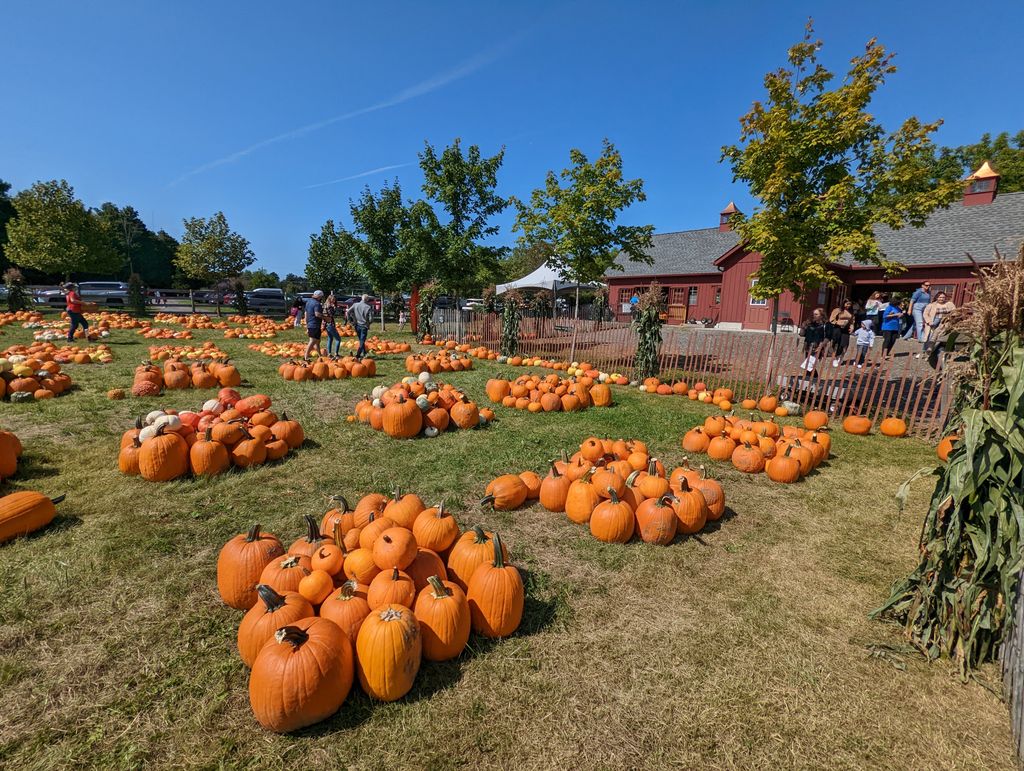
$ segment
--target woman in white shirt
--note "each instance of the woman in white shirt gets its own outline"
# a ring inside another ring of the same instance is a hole
[[[946,315],[956,309],[955,303],[947,300],[947,295],[940,291],[935,297],[933,301],[926,306],[923,312],[924,324],[924,331],[923,351],[926,355],[939,342],[941,326]]]

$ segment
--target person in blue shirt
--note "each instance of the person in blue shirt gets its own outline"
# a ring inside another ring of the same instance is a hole
[[[891,351],[899,335],[900,325],[901,319],[904,315],[903,308],[898,304],[896,299],[892,297],[883,312],[882,330],[883,336],[883,358],[888,359],[891,355]]]
[[[324,295],[323,291],[317,289],[306,303],[304,311],[308,340],[304,358],[307,363],[311,360],[312,351],[316,351],[318,357],[321,356],[320,343],[322,332],[323,311],[322,302]]]
[[[930,281],[924,281],[918,289],[912,295],[910,301],[910,309],[914,324],[907,328],[904,339],[911,339],[912,335],[916,333],[916,339],[922,342],[924,335],[924,310],[932,300],[930,290]]]

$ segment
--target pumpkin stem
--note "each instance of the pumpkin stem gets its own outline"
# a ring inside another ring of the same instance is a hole
[[[343,583],[340,588],[339,599],[344,600],[350,600],[354,598],[358,585],[356,581],[350,579]]]
[[[285,597],[279,593],[270,586],[266,584],[260,584],[255,588],[259,597],[265,604],[267,613],[272,613],[282,608],[285,604]]]
[[[318,526],[314,517],[307,514],[304,518],[307,528],[306,540],[311,543],[323,540]]]
[[[488,537],[482,526],[478,524],[473,527],[473,531],[475,536],[475,544],[484,544],[488,542]]]
[[[652,456],[649,461],[647,469],[647,473],[652,476],[657,476],[657,459]]]
[[[345,550],[343,542],[343,536],[341,530],[341,520],[339,519],[335,521],[333,529],[333,536],[335,543],[341,550],[343,554],[345,554]]]
[[[245,539],[247,543],[251,543],[258,540],[260,536],[261,525],[258,522],[249,529],[246,535]]]
[[[618,504],[620,502],[618,496],[615,491],[613,487],[608,487],[607,489],[609,493],[609,497],[612,503]]]
[[[495,501],[495,497],[492,493],[482,498],[479,505],[482,507],[490,505],[493,508]]]
[[[436,518],[442,518],[446,516],[445,508],[445,504],[443,500],[437,505],[437,513]]]
[[[66,497],[65,493],[58,496],[50,499],[53,504],[56,505],[64,501]]]
[[[691,489],[690,485],[686,477],[682,476],[679,480],[679,488],[680,492],[689,492]]]
[[[400,580],[399,571],[398,567],[393,567],[392,581],[396,581]]]
[[[502,546],[500,536],[497,532],[495,532],[492,539],[494,550],[494,567],[500,569],[505,567]]]
[[[437,598],[452,596],[451,590],[443,584],[438,575],[434,575],[427,578],[428,582],[432,588],[434,597]]]
[[[556,460],[553,459],[549,461],[549,463],[551,476],[555,478],[562,476],[558,471],[555,464]]]
[[[281,419],[282,421],[286,421],[288,420],[286,412],[282,411],[281,415]]]
[[[329,507],[328,510],[330,510],[330,504],[340,503],[340,506],[335,506],[332,508],[337,508],[342,514],[352,510],[346,498],[342,495],[328,496],[328,503]]]
[[[308,640],[308,634],[300,628],[293,626],[287,626],[279,629],[274,633],[275,640],[279,643],[287,642],[297,649]]]

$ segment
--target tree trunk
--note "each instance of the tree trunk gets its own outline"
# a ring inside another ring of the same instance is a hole
[[[779,297],[777,294],[773,299],[771,334],[772,337],[766,364],[766,393],[771,391],[773,384],[773,373],[775,352],[777,349],[777,340],[779,309]]]
[[[380,313],[380,327],[382,333],[386,331],[385,327],[384,310],[385,306],[383,293],[380,297],[381,302]]]
[[[419,286],[415,284],[412,288],[410,300],[410,321],[411,329],[415,337],[419,337],[419,314],[418,310],[419,298]]]

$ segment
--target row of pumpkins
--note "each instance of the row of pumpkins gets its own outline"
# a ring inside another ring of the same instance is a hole
[[[405,369],[414,375],[418,375],[422,373],[437,374],[441,372],[456,372],[473,369],[473,362],[467,353],[461,355],[457,352],[450,352],[446,348],[436,353],[420,354],[411,354],[405,358]]]
[[[62,372],[60,364],[52,359],[42,360],[33,356],[14,354],[0,360],[0,398],[7,396],[11,402],[29,402],[39,400],[51,399],[71,389],[73,385],[72,379],[67,374]]]
[[[98,363],[105,364],[113,361],[113,354],[109,346],[105,344],[94,346],[82,347],[70,345],[57,346],[50,342],[37,342],[30,345],[11,345],[1,354],[0,358],[8,358],[13,355],[19,355],[43,361],[54,361],[60,364],[85,364]]]
[[[147,339],[184,340],[189,340],[193,339],[193,334],[189,329],[177,330],[167,327],[154,327],[147,324],[138,329],[137,333]]]
[[[377,375],[376,362],[371,356],[358,361],[350,356],[340,358],[322,357],[310,363],[301,360],[289,360],[280,365],[278,372],[285,380],[299,382],[373,377]]]
[[[300,447],[306,439],[300,424],[283,413],[279,416],[271,410],[271,399],[263,394],[242,398],[233,388],[220,390],[217,398],[209,400],[198,411],[155,410],[138,420],[135,427],[124,432],[120,441],[118,465],[122,473],[154,481],[169,481],[191,474],[195,476],[217,476],[233,467],[246,468],[281,459],[291,450]]]
[[[63,501],[63,496],[52,499],[38,492],[32,491],[18,491],[0,497],[0,543],[35,532],[50,524],[56,516],[56,505]],[[0,430],[0,481],[13,476],[17,473],[19,460],[23,453],[23,445],[17,436],[12,432]]]
[[[169,358],[164,361],[162,369],[148,361],[136,367],[131,393],[135,397],[158,396],[166,389],[170,390],[224,388],[235,388],[241,384],[242,378],[236,367],[226,360],[194,361],[189,364],[177,358]],[[115,394],[107,394],[112,398],[120,398]]]
[[[555,374],[542,377],[533,373],[510,380],[495,377],[486,382],[486,394],[491,401],[507,407],[534,412],[578,411],[592,407],[607,407],[613,404],[611,389],[607,383],[597,382],[587,376],[564,379]]]
[[[422,435],[430,439],[451,428],[466,429],[488,426],[495,418],[493,411],[487,408],[481,409],[460,390],[450,384],[432,380],[428,372],[415,377],[408,377],[389,387],[379,386],[357,403],[349,420],[368,424],[375,430],[384,432],[393,438],[411,438]]]
[[[507,563],[508,553],[499,536],[478,526],[464,533],[443,504],[428,508],[417,495],[396,493],[394,499],[378,494],[365,495],[352,511],[341,496],[319,523],[307,515],[307,533],[285,550],[280,539],[256,526],[226,542],[217,559],[217,586],[225,604],[247,611],[239,626],[237,639],[240,656],[250,669],[249,698],[257,722],[270,731],[290,732],[328,718],[342,706],[355,679],[370,698],[387,702],[400,699],[412,689],[423,661],[444,661],[458,657],[466,649],[471,631],[490,639],[512,636],[522,621],[525,590],[518,569]]]
[[[482,503],[498,510],[511,510],[535,500],[550,512],[564,512],[572,522],[588,526],[594,538],[609,543],[627,543],[635,536],[646,543],[668,545],[678,534],[690,535],[700,532],[708,522],[720,519],[725,511],[725,495],[721,484],[708,476],[704,467],[696,470],[684,465],[667,474],[663,463],[650,456],[646,445],[641,441],[589,437],[571,457],[551,462],[547,475],[542,478],[532,471],[501,475],[488,483]]]
[[[162,344],[149,346],[149,361],[158,362],[173,358],[181,360],[209,360],[226,361],[230,356],[211,341],[207,341],[199,345],[188,345]]]

